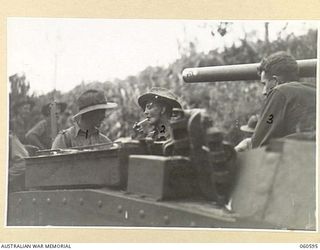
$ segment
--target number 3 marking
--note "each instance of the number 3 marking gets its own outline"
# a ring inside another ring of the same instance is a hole
[[[267,122],[268,124],[272,124],[273,122],[273,116],[274,115],[270,114],[268,119]]]

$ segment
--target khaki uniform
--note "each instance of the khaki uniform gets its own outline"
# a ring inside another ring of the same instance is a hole
[[[80,127],[76,124],[68,129],[59,132],[52,145],[52,149],[59,149],[75,147],[83,146],[87,146],[96,144],[107,143],[112,143],[112,141],[106,136],[102,134],[97,130],[93,133],[89,134],[82,130],[81,131]]]

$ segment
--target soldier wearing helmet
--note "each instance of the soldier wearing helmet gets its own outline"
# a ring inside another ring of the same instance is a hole
[[[245,133],[247,138],[243,139],[235,148],[236,151],[239,152],[252,148],[252,142],[251,137],[253,134],[255,130],[255,128],[258,122],[258,115],[252,115],[249,119],[247,124],[240,127],[240,130],[244,132]]]
[[[171,139],[171,135],[170,120],[172,116],[172,111],[174,107],[180,109],[182,108],[175,95],[167,89],[158,87],[154,87],[148,92],[142,95],[138,98],[138,102],[140,106],[143,110],[146,117],[145,121],[150,129],[146,135],[141,125],[137,123],[133,126],[136,133],[135,138],[140,138],[145,136],[154,140],[158,141]]]

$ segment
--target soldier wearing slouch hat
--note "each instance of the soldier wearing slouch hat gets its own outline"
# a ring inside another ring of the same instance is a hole
[[[71,127],[67,129],[60,132],[55,139],[52,146],[52,149],[67,148],[83,146],[87,146],[97,144],[107,143],[111,143],[111,140],[106,136],[99,132],[99,128],[101,124],[105,117],[106,110],[111,110],[117,107],[117,104],[112,102],[108,102],[105,96],[103,91],[92,89],[90,89],[81,94],[77,101],[78,109],[79,109],[78,113],[74,116],[75,124]]]

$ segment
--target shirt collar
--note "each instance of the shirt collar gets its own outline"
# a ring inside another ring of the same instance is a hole
[[[77,122],[75,122],[74,128],[75,126],[74,133],[74,137],[76,137],[81,129],[80,128]]]
[[[75,126],[74,133],[74,137],[78,136],[80,134],[86,134],[86,132],[81,129],[77,122],[75,122],[74,128]],[[97,128],[96,131],[93,133],[89,135],[95,134],[98,134],[99,132],[99,131]]]

